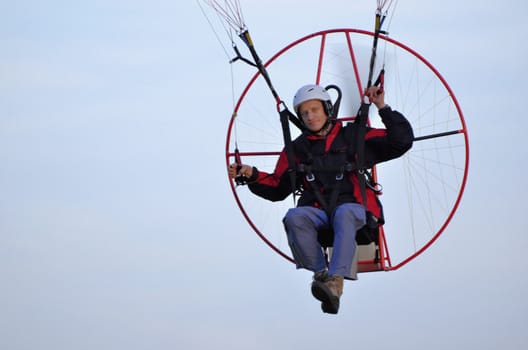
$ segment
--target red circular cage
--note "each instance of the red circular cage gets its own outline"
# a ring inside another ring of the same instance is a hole
[[[373,171],[384,189],[380,199],[384,207],[386,223],[380,230],[379,253],[376,270],[396,270],[411,261],[430,247],[447,228],[461,201],[468,175],[469,149],[467,128],[457,99],[446,81],[431,63],[411,48],[389,37],[380,35],[376,70],[385,69],[385,89],[387,103],[407,117],[413,126],[415,137],[413,148],[400,159],[378,165]],[[297,87],[306,83],[331,84],[338,85],[343,92],[343,101],[339,118],[345,122],[354,119],[364,89],[374,33],[355,29],[332,29],[311,34],[293,42],[276,53],[264,64],[272,79],[276,90],[292,96]],[[252,164],[265,171],[272,172],[278,156],[283,148],[282,135],[275,102],[271,97],[261,76],[258,72],[250,80],[238,99],[228,127],[226,143],[226,165],[233,163],[237,155],[244,164]],[[276,252],[286,259],[292,262],[282,225],[282,217],[293,202],[287,199],[281,203],[272,203],[251,194],[245,186],[237,186],[229,180],[236,201],[245,219],[261,239]],[[382,127],[375,113],[375,108],[371,108],[370,122],[373,126]],[[292,136],[299,134],[292,125]]]

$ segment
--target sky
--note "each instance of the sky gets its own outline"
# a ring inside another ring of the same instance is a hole
[[[415,261],[396,271],[361,275],[358,282],[346,282],[339,315],[324,315],[309,291],[311,274],[298,270],[268,248],[251,230],[237,207],[227,181],[224,156],[226,131],[233,105],[231,71],[225,53],[195,1],[136,0],[76,1],[2,1],[0,4],[0,336],[0,348],[8,350],[60,349],[318,349],[322,347],[385,349],[508,349],[527,348],[528,281],[525,275],[528,225],[523,221],[527,149],[522,136],[528,124],[524,116],[526,35],[521,17],[528,9],[525,1],[398,1],[390,33],[428,58],[446,78],[461,104],[468,128],[471,153],[468,185],[458,212],[442,237]],[[274,1],[241,1],[244,17],[264,59],[288,43],[310,33],[329,28],[371,29],[375,2],[329,1]]]

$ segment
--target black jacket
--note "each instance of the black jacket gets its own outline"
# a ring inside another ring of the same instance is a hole
[[[296,187],[302,188],[302,194],[298,201],[298,206],[306,206],[325,207],[313,191],[320,191],[324,202],[331,203],[331,196],[337,196],[333,206],[349,202],[363,203],[356,171],[349,169],[355,167],[355,152],[356,138],[355,130],[356,126],[353,122],[343,126],[341,122],[337,122],[326,137],[307,134],[303,134],[293,141],[293,145],[297,167],[297,180]],[[378,111],[386,129],[367,128],[365,135],[364,158],[364,168],[371,168],[373,165],[399,157],[411,148],[414,136],[411,125],[402,114],[387,107]],[[250,190],[256,195],[272,201],[284,200],[292,191],[288,168],[287,156],[284,149],[280,155],[273,173],[269,174],[255,169],[254,174],[248,185]],[[382,217],[381,207],[373,191],[367,191],[367,209],[378,218]],[[339,181],[339,174],[343,174],[343,180]],[[333,194],[335,186],[338,186],[337,193]],[[348,163],[348,171],[343,167]]]

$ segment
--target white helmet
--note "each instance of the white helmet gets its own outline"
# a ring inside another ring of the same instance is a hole
[[[325,88],[319,85],[314,84],[310,84],[304,86],[300,88],[294,96],[293,100],[293,104],[295,112],[299,114],[298,109],[302,103],[311,100],[322,100],[325,111],[330,117],[332,106],[331,97]]]

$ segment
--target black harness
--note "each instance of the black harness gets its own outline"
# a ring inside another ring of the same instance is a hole
[[[330,217],[336,207],[343,192],[353,193],[353,184],[348,180],[353,172],[357,175],[360,191],[364,205],[366,206],[367,198],[366,191],[368,187],[374,190],[378,186],[374,182],[370,172],[363,166],[364,160],[365,135],[367,130],[366,123],[362,122],[365,111],[359,113],[355,122],[347,124],[333,142],[331,148],[327,151],[312,147],[306,133],[294,142],[294,151],[298,158],[297,174],[303,178],[304,187],[309,187],[314,198]],[[349,198],[345,201],[355,201],[355,198]],[[299,205],[303,205],[303,198],[301,197]],[[368,105],[364,108],[368,114]],[[319,145],[324,147],[324,141]],[[307,196],[308,192],[303,194]]]
[[[354,123],[348,123],[333,142],[330,149],[326,152],[319,149],[314,153],[306,134],[304,134],[294,142],[294,151],[299,161],[297,172],[298,176],[303,178],[305,186],[309,186],[311,190],[308,194],[305,188],[299,200],[299,205],[303,205],[303,197],[313,193],[314,199],[327,214],[330,219],[339,202],[340,196],[344,192],[353,192],[353,185],[349,180],[352,173],[356,174],[362,199],[366,212],[367,224],[357,232],[356,239],[359,244],[378,243],[379,235],[379,225],[384,221],[382,211],[379,219],[367,210],[367,188],[379,194],[379,186],[374,180],[369,170],[365,166],[365,136],[368,129],[366,123],[369,108],[368,104],[363,104]],[[329,229],[320,231],[318,239],[323,246],[333,246],[333,229]],[[343,200],[353,202],[356,198],[341,198]]]

